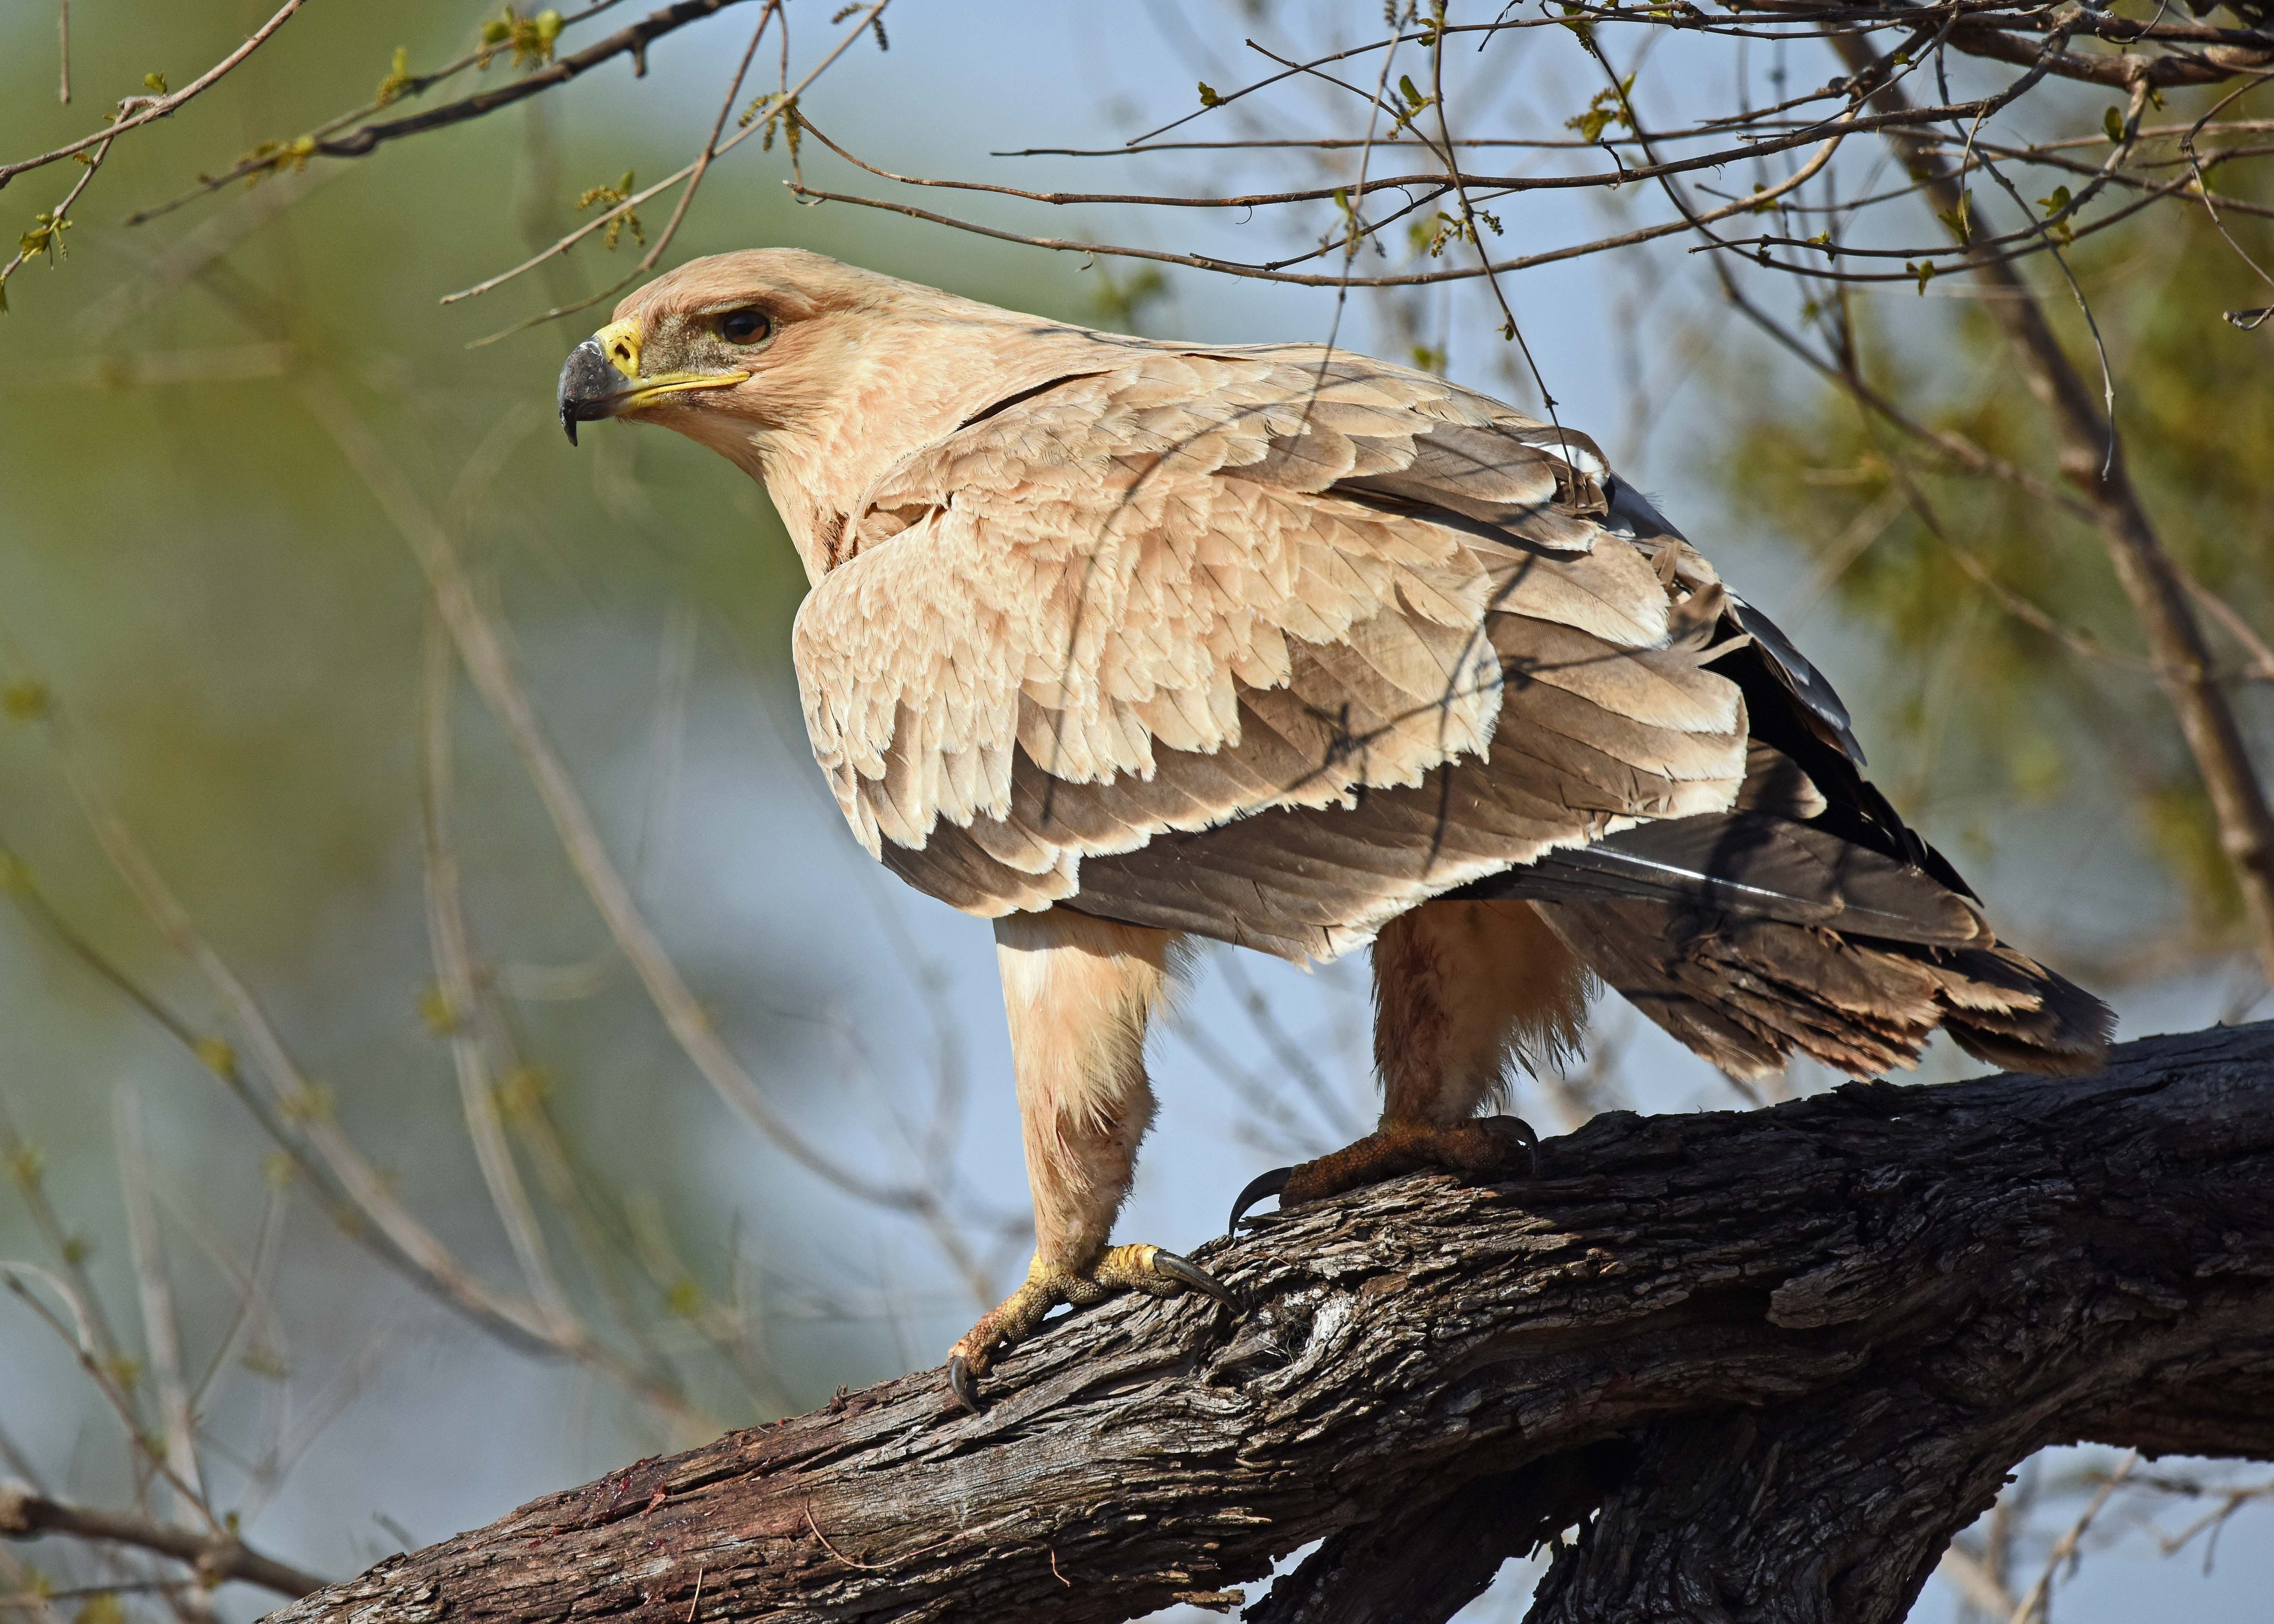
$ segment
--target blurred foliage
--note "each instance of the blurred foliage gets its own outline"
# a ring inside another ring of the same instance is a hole
[[[106,862],[48,735],[51,720],[214,941],[266,1004],[339,1119],[403,1199],[478,1270],[515,1276],[470,1145],[423,922],[418,757],[426,589],[402,538],[304,403],[310,377],[343,395],[428,504],[445,515],[610,844],[671,926],[673,950],[723,1033],[820,1136],[869,1154],[835,1014],[864,974],[863,914],[842,916],[853,849],[807,778],[772,787],[794,718],[785,635],[804,578],[756,485],[677,437],[609,425],[572,452],[551,410],[560,359],[607,307],[469,348],[538,309],[578,300],[622,274],[594,244],[488,297],[442,308],[437,299],[521,260],[573,226],[583,178],[675,169],[710,125],[719,89],[660,104],[629,66],[434,138],[263,177],[136,229],[119,216],[371,98],[415,104],[414,73],[488,45],[492,83],[553,51],[558,13],[440,0],[380,7],[312,8],[215,92],[112,154],[76,214],[69,255],[19,272],[0,346],[0,861],[123,971],[206,1034],[225,1029],[212,992],[169,953]],[[509,1000],[523,1066],[500,1080],[498,1108],[538,1185],[555,1176],[591,1209],[546,1208],[561,1256],[600,1258],[570,1288],[610,1335],[631,1326],[711,1415],[744,1420],[913,1362],[888,1315],[968,1317],[957,1288],[928,1286],[875,1311],[878,1233],[930,1254],[919,1232],[815,1192],[696,1078],[612,951],[506,741],[461,683],[456,710],[459,838],[478,946],[538,992]],[[241,1248],[276,1187],[262,1138],[204,1066],[72,954],[0,906],[0,1092],[103,1291],[131,1301],[106,1101],[122,1086],[147,1095],[168,1188],[211,1259]],[[186,83],[260,19],[239,0],[72,9],[74,104],[58,106],[52,6],[0,9],[0,147],[12,158],[75,137],[154,71]],[[1091,286],[1073,266],[960,238],[938,242],[855,212],[797,208],[755,143],[714,168],[673,257],[789,241],[1021,307],[1088,317]],[[211,1418],[216,1435],[323,1380],[406,1312],[431,1337],[456,1326],[315,1217],[291,1227],[293,1357],[259,1339]],[[704,1344],[699,1316],[762,1290],[808,1306],[775,1320],[770,1389]],[[180,1295],[191,1347],[220,1344],[238,1297],[228,1277],[194,1265]],[[609,1458],[668,1440],[636,1405],[619,1405],[558,1445]],[[72,1373],[11,1320],[0,1324],[0,1364],[25,1390]],[[84,172],[67,163],[18,179],[0,207],[29,221]],[[834,886],[834,929],[791,937],[765,909],[810,910]],[[710,69],[692,36],[658,43],[654,72]],[[666,650],[684,625],[684,716],[667,719]],[[655,799],[656,761],[685,755],[677,818]],[[0,1211],[0,1255],[41,1255],[13,1207]],[[72,1455],[74,1398],[32,1442]],[[885,1018],[860,1034],[890,1066],[901,1030]],[[540,1481],[583,1473],[532,1448],[519,1465]]]
[[[330,1478],[305,1466],[280,1507],[309,1560],[343,1572],[373,1559],[364,1511],[414,1493],[421,1537],[669,1441],[652,1417],[590,1380],[480,1343],[326,1223],[217,1079],[235,1064],[212,994],[168,954],[103,858],[47,732],[60,718],[81,764],[282,1026],[323,1098],[405,1202],[478,1270],[511,1279],[516,1263],[484,1195],[447,1046],[464,1016],[437,987],[422,920],[418,727],[426,591],[400,537],[303,403],[308,376],[336,387],[453,530],[565,757],[719,1030],[824,1141],[866,1147],[876,1105],[853,1081],[862,1062],[905,1083],[921,994],[900,996],[858,900],[877,872],[852,848],[796,738],[784,635],[804,582],[759,492],[715,457],[669,435],[596,424],[571,454],[549,410],[561,356],[607,308],[470,347],[542,308],[581,300],[622,273],[597,242],[498,293],[441,308],[435,301],[545,247],[590,203],[681,165],[716,111],[710,86],[674,103],[624,65],[501,115],[349,163],[305,162],[304,132],[362,102],[420,106],[419,73],[487,46],[491,84],[554,51],[560,13],[477,0],[398,0],[386,6],[312,7],[217,92],[111,154],[64,238],[11,282],[0,360],[0,893],[47,897],[76,931],[209,1036],[186,1054],[83,962],[0,906],[0,1098],[19,1127],[6,1176],[58,1211],[62,1255],[117,1305],[133,1303],[106,1096],[132,1089],[146,1101],[187,1347],[228,1347],[245,1237],[289,1210],[275,1313],[245,1338],[200,1411],[213,1438],[260,1437],[278,1412],[318,1432],[365,1387],[392,1381]],[[510,748],[462,686],[456,712],[459,836],[474,931],[509,998],[520,1064],[495,1080],[495,1104],[534,1184],[581,1197],[545,1209],[578,1306],[608,1332],[632,1326],[711,1415],[741,1421],[924,1361],[969,1312],[926,1244],[790,1170],[697,1081],[606,943]],[[1894,679],[1870,700],[1924,741],[1940,729],[2026,795],[2092,801],[2112,776],[2166,858],[2218,864],[2191,776],[2142,674],[2088,663],[1997,607],[1914,519],[1899,515],[1833,589],[1841,606],[1892,628]],[[2270,604],[2266,342],[2218,324],[2218,308],[2255,302],[2223,244],[2196,229],[2129,239],[2085,271],[2112,333],[2131,441],[2175,551],[2260,624]],[[768,139],[718,165],[672,257],[787,241],[1013,306],[1146,331],[1167,320],[1158,272],[1111,273],[849,209],[798,209],[776,184],[788,153]],[[52,6],[0,7],[0,152],[13,157],[86,133],[109,100],[201,72],[274,8],[267,0],[74,6],[74,104],[56,105]],[[1893,447],[1841,402],[1788,394],[1716,451],[1736,500],[1790,535],[1836,538],[1890,493]],[[2018,592],[2097,638],[2133,646],[2097,543],[2004,490],[1917,470],[1942,523]],[[1874,342],[1989,445],[2034,463],[2045,447],[1974,312],[1928,299]],[[0,1320],[17,1440],[92,1498],[131,1492],[69,1357],[18,1320]],[[772,1393],[704,1342],[704,1316],[753,1299],[764,1314]],[[680,626],[687,625],[686,802],[675,823],[655,798]],[[0,192],[1,242],[41,231],[80,167],[59,164]],[[272,158],[260,180],[135,229],[117,222],[248,153]],[[1389,352],[1448,365],[1443,310],[1414,297],[1390,309]],[[250,1527],[297,1455],[238,1461]],[[0,1256],[42,1255],[46,1237],[0,1202]],[[456,1334],[443,1380],[404,1355]],[[681,37],[655,49],[659,79],[704,49]],[[1984,360],[1977,380],[1931,359],[1946,343]],[[184,276],[175,257],[217,238],[231,245]],[[147,1366],[125,1354],[112,1373],[147,1394]],[[1015,1196],[1016,1132],[1003,1132],[1003,1185]],[[983,952],[972,1005],[997,1008]]]
[[[1796,598],[1803,613],[1823,596],[1886,642],[1884,681],[1859,698],[1877,729],[1896,732],[1910,756],[1891,788],[1913,805],[1960,784],[2036,807],[2097,805],[2122,816],[2176,891],[2202,951],[2231,947],[2241,909],[2198,776],[2142,652],[2142,644],[2097,532],[1999,479],[1970,477],[1867,411],[1835,384],[1812,380],[1800,387],[1753,387],[1701,462],[1739,515],[1789,538],[1805,559]],[[2257,302],[2265,287],[2198,207],[2095,237],[2069,259],[2106,343],[2126,458],[2173,558],[2254,627],[2274,627],[2274,347],[2224,322],[2222,311]],[[1955,277],[1932,287],[1952,297],[1853,297],[1848,305],[1864,377],[1915,415],[2051,480],[2058,450],[1995,326]],[[2085,378],[2100,373],[2091,336],[2059,270],[2041,259],[2030,274]],[[2232,690],[2253,740],[2268,742],[2263,690],[2241,682]],[[2274,263],[2274,235],[2263,221],[2229,216],[2229,228],[2264,263]],[[2258,203],[2274,195],[2263,169],[2240,166],[2217,173]],[[2233,640],[2207,615],[2211,641],[2233,668],[2246,663]],[[1809,306],[1817,337],[1831,331],[1832,312]]]

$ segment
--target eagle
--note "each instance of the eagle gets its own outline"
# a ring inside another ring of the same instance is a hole
[[[1241,1196],[1297,1204],[1414,1169],[1509,1177],[1529,1168],[1532,1131],[1494,1107],[1518,1072],[1573,1054],[1599,981],[1726,1072],[1752,1079],[1803,1055],[1856,1076],[1912,1064],[1938,1028],[1983,1061],[2046,1073],[2097,1069],[2113,1026],[2105,1004],[1995,935],[1967,883],[1867,780],[1849,714],[1824,677],[1585,437],[1427,372],[1312,343],[1229,346],[1152,341],[1005,310],[789,248],[701,258],[645,285],[568,357],[558,385],[562,425],[625,417],[668,427],[718,452],[765,486],[809,578],[792,647],[810,745],[856,840],[917,890],[994,922],[1036,1237],[1025,1283],[955,1342],[946,1370],[953,1395],[975,1410],[980,1378],[1054,1308],[1123,1291],[1231,1293],[1172,1251],[1110,1240],[1155,1108],[1143,1060],[1146,1031],[1192,944],[1220,941],[1307,965],[1371,947],[1382,1112],[1376,1132],[1330,1156],[1263,1176]]]

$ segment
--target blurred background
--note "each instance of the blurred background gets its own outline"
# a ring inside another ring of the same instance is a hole
[[[669,216],[672,196],[493,292],[443,305],[700,151],[755,20],[732,10],[548,95],[358,162],[312,162],[128,228],[122,218],[372,96],[374,84],[474,50],[496,5],[403,0],[385,7],[310,7],[222,86],[109,155],[59,247],[9,278],[0,340],[0,1258],[33,1266],[0,1304],[0,1471],[77,1502],[181,1510],[117,1410],[263,1549],[330,1578],[493,1517],[538,1492],[935,1361],[1026,1262],[1025,1191],[989,928],[901,887],[855,848],[809,757],[787,651],[803,578],[760,489],[676,436],[594,424],[572,451],[552,417],[554,374],[607,306],[523,327],[618,281]],[[666,258],[787,243],[1003,304],[1112,327],[1217,342],[1326,339],[1435,368],[1589,432],[1829,673],[1854,707],[1879,783],[1972,879],[2004,933],[2113,1000],[2129,1036],[2248,1018],[2266,992],[2202,799],[2097,541],[2003,487],[1920,475],[2001,595],[1920,522],[1868,424],[1739,320],[1683,243],[1542,267],[1506,282],[1537,372],[1507,342],[1482,285],[1346,296],[1024,247],[785,192],[791,142],[780,129],[719,158]],[[1225,149],[1105,160],[991,153],[1113,147],[1272,68],[1241,40],[1317,55],[1379,33],[1373,5],[906,4],[802,93],[811,124],[885,169],[1090,192],[1284,186],[1342,155]],[[2274,625],[2274,413],[2267,337],[2218,325],[2218,310],[2265,301],[2198,215],[2081,246],[2138,470],[2177,553],[2244,627]],[[1122,1235],[1188,1249],[1255,1170],[1346,1142],[1373,1117],[1365,965],[1293,970],[1211,953],[1153,1053],[1162,1109]],[[2274,1523],[2248,1471],[2163,1462],[2165,1491],[2112,1500],[2056,1594],[2063,1620],[2264,1618]],[[56,5],[0,5],[0,160],[73,139],[151,73],[184,85],[274,9],[240,0],[70,6],[72,105],[60,104]],[[1861,295],[1858,324],[1922,413],[2050,468],[2042,432],[1963,282]],[[1586,1068],[1528,1086],[1518,1109],[1552,1132],[1602,1108],[1734,1109],[1748,1098],[1615,1002],[1600,1006]],[[130,1613],[265,1611],[265,1591],[154,1590],[163,1566],[53,1540],[0,1548],[0,1606],[102,1624]],[[1252,258],[1307,239],[1278,218],[957,198],[957,214],[1026,231]],[[1459,65],[1473,119],[1560,131],[1600,82],[1555,29]],[[2049,1452],[1970,1546],[2026,1587],[2112,1464],[2105,1451]],[[1502,210],[1510,242],[1546,244],[1623,229],[1643,198],[1545,192]],[[799,0],[734,105],[820,64],[861,21]],[[1346,127],[1331,88],[1303,83],[1225,110],[1238,134]],[[1679,112],[1732,71],[1678,40],[1642,74],[1637,103]],[[498,651],[508,703],[466,680],[429,583]],[[11,237],[79,177],[65,163],[7,188]],[[1513,1563],[1469,1616],[1519,1618],[1536,1569]],[[881,192],[807,138],[800,159],[817,186]],[[1759,99],[1831,67],[1740,57]],[[1974,1602],[1961,1579],[1930,1584],[1916,1616],[1953,1620]],[[2253,745],[2268,744],[2263,682],[2235,692]],[[446,93],[516,73],[509,41]],[[638,14],[635,6],[565,36],[563,51]],[[1939,1048],[1926,1077],[1977,1069]]]

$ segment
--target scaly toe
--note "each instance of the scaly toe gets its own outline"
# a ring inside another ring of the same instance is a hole
[[[1157,1246],[1140,1244],[1113,1247],[1103,1253],[1089,1273],[1099,1297],[1115,1289],[1133,1289],[1156,1297],[1175,1297],[1189,1287],[1231,1304],[1238,1301],[1231,1290],[1188,1259]]]
[[[1192,1289],[1236,1306],[1239,1299],[1231,1290],[1187,1258],[1147,1244],[1107,1248],[1085,1267],[1074,1269],[1034,1262],[1024,1284],[1003,1304],[985,1316],[955,1344],[947,1365],[947,1385],[957,1403],[974,1415],[982,1411],[978,1384],[1000,1353],[1031,1335],[1051,1309],[1062,1303],[1086,1307],[1122,1290],[1138,1290],[1155,1297],[1172,1297]]]
[[[1515,1116],[1497,1116],[1445,1124],[1404,1122],[1389,1124],[1339,1151],[1297,1167],[1264,1175],[1249,1186],[1235,1207],[1235,1218],[1254,1199],[1276,1191],[1285,1208],[1419,1171],[1444,1171],[1465,1177],[1528,1177],[1534,1168],[1537,1135],[1529,1125]]]

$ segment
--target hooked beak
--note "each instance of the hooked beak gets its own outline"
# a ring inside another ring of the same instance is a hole
[[[577,423],[621,416],[641,410],[664,395],[690,390],[734,387],[749,379],[748,372],[676,372],[642,377],[639,365],[641,335],[638,321],[628,319],[602,328],[575,349],[566,361],[559,380],[558,402],[561,425],[572,446],[577,442]]]

